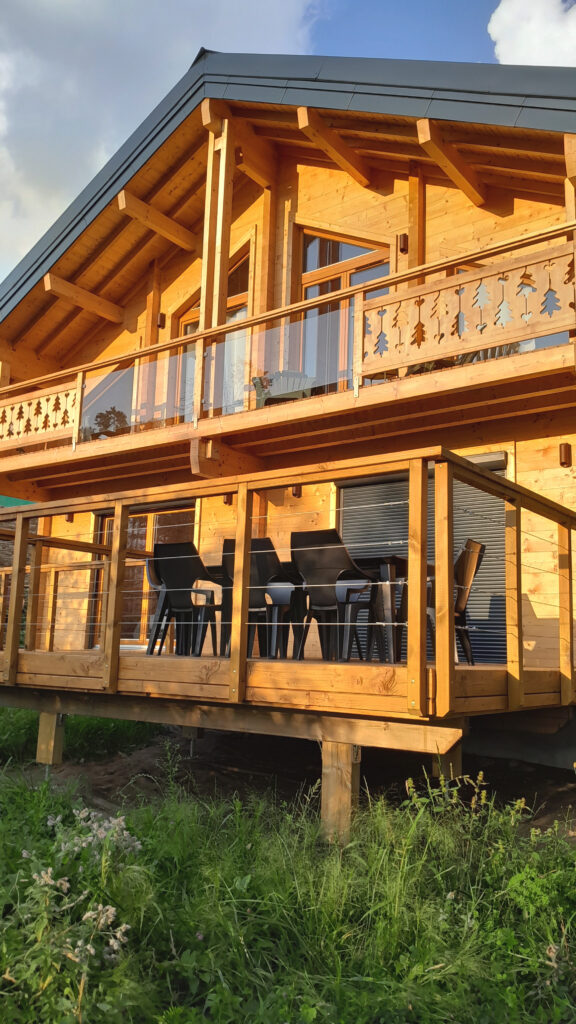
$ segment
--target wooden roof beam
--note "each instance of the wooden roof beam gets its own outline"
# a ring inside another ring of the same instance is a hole
[[[335,131],[328,126],[317,112],[307,107],[299,107],[297,111],[298,119],[298,126],[301,132],[330,158],[338,166],[345,171],[364,188],[370,184],[372,172],[365,160],[340,138]]]
[[[126,190],[122,190],[117,197],[118,209],[129,217],[138,221],[148,229],[165,238],[186,251],[193,252],[197,251],[200,247],[198,239],[194,233],[159,211],[147,203],[139,199]]]
[[[44,277],[44,285],[45,291],[69,302],[87,311],[95,314],[114,323],[122,323],[124,319],[124,308],[52,273],[47,273]]]
[[[576,189],[576,134],[564,134],[564,151],[566,167],[566,177]]]
[[[438,125],[429,119],[419,119],[417,122],[418,140],[421,147],[469,199],[477,206],[482,206],[486,201],[486,191],[474,172],[451,144],[444,141]]]
[[[221,134],[223,119],[229,120],[233,135],[236,167],[263,188],[270,188],[275,183],[277,161],[273,145],[265,139],[256,135],[251,125],[239,118],[235,118],[227,104],[221,101],[206,99],[202,102],[201,111],[203,124],[206,129],[216,135]]]

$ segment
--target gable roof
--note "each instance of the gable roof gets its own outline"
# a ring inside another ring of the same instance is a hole
[[[325,109],[439,119],[546,131],[576,133],[576,74],[573,68],[513,66],[367,58],[350,58],[249,54],[228,54],[201,49],[189,70],[0,285],[0,320],[8,315],[92,221],[205,97],[234,101],[289,105],[306,105]]]

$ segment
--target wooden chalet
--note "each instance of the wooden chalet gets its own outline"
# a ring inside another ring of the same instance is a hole
[[[573,70],[386,60],[222,54],[202,50],[186,75],[0,287],[0,493],[33,503],[0,510],[0,701],[41,710],[41,745],[54,757],[62,714],[87,713],[316,739],[323,745],[323,815],[329,829],[345,830],[363,744],[457,758],[457,744],[478,715],[567,716],[575,701],[572,532],[576,526],[575,291],[576,86]],[[192,632],[187,634],[153,570],[155,544],[193,544],[208,577],[196,580]],[[334,542],[335,530],[354,568],[335,583],[338,611],[317,612],[311,581],[294,582],[303,535],[318,555]],[[268,544],[294,585],[283,604],[254,574],[255,540]],[[462,556],[472,541],[481,554],[465,579]],[[308,610],[315,612],[303,650],[300,643]],[[146,652],[156,629],[155,654]]]

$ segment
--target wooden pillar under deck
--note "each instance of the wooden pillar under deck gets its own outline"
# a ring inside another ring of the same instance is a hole
[[[322,755],[321,817],[323,833],[327,839],[346,842],[349,836],[352,811],[357,804],[359,795],[361,748],[352,744],[322,740]]]
[[[64,715],[57,713],[41,712],[39,718],[38,738],[37,742],[36,763],[50,765],[57,765],[62,764],[64,743]]]
[[[432,777],[439,778],[441,774],[446,780],[454,779],[459,777],[463,774],[462,761],[462,743],[458,742],[446,753],[434,755],[432,763]]]

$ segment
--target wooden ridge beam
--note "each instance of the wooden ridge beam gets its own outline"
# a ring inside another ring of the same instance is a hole
[[[221,135],[223,128],[223,121],[228,120],[231,126],[236,166],[240,170],[263,188],[270,188],[276,180],[276,156],[272,144],[265,139],[256,135],[251,125],[239,118],[235,118],[227,104],[219,100],[205,99],[200,107],[204,127],[214,135]]]
[[[193,438],[190,445],[190,462],[192,474],[207,478],[213,478],[231,476],[238,474],[262,472],[266,469],[266,461],[248,453],[237,451],[220,441],[201,438]]]
[[[44,277],[44,287],[46,292],[68,301],[75,305],[115,323],[122,323],[124,319],[124,308],[85,289],[52,273],[47,273]]]
[[[306,107],[299,107],[297,111],[299,129],[304,135],[326,154],[342,169],[361,185],[365,187],[370,184],[372,173],[367,163],[352,149],[327,125],[316,111]]]
[[[451,144],[444,141],[437,125],[429,119],[425,118],[417,121],[418,140],[421,147],[475,205],[482,206],[486,201],[486,191],[474,172]]]
[[[118,209],[127,216],[138,221],[147,228],[160,235],[186,251],[193,252],[200,250],[199,241],[195,234],[171,218],[160,212],[149,204],[139,199],[126,190],[122,190],[117,197]]]

